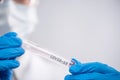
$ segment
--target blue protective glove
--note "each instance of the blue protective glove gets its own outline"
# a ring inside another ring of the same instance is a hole
[[[113,68],[105,64],[97,62],[90,63],[86,63],[82,64],[78,61],[74,59],[72,60],[76,63],[74,65],[69,68],[69,72],[72,74],[66,76],[65,79],[66,80],[120,80],[120,72],[119,72]]]
[[[20,56],[24,53],[24,49],[21,48],[22,41],[20,41],[22,40],[18,38],[16,33],[12,32],[10,32],[0,37],[0,80],[10,80],[11,79],[12,69],[17,68],[19,66],[19,62],[16,60],[15,59]]]

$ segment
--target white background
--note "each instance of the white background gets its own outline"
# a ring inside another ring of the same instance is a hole
[[[35,42],[39,43],[40,47],[47,49],[56,53],[59,55],[63,56],[68,59],[74,57],[78,59],[82,62],[98,61],[101,62],[105,63],[119,70],[120,70],[120,64],[119,60],[120,56],[120,0],[40,0],[40,3],[38,8],[39,22],[34,32],[30,35],[29,39],[30,39]]]

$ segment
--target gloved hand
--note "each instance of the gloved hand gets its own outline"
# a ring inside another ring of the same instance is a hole
[[[65,79],[66,80],[120,80],[120,72],[119,72],[113,68],[105,64],[97,62],[89,63],[83,63],[83,64],[78,61],[75,59],[72,60],[76,63],[70,67],[69,70],[69,71],[71,74],[66,76]]]
[[[0,80],[10,80],[11,79],[12,69],[16,68],[19,66],[19,62],[15,59],[20,56],[24,53],[24,49],[21,48],[22,41],[20,41],[22,40],[18,38],[16,33],[12,32],[10,32],[0,37]]]

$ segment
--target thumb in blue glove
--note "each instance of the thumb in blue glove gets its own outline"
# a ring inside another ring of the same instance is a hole
[[[76,63],[76,64],[70,67],[69,70],[71,74],[72,75],[67,75],[65,78],[65,80],[120,80],[120,72],[109,66],[105,64],[97,62],[87,63],[82,64],[78,61],[75,59],[72,60]]]

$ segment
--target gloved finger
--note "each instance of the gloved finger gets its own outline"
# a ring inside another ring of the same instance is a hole
[[[74,62],[74,64],[69,68],[69,72],[73,74],[75,74],[79,72],[81,70],[79,70],[82,64],[77,60],[74,58],[72,58],[72,62]]]
[[[0,49],[8,48],[13,47],[18,47],[22,45],[22,40],[19,38],[15,36],[18,34],[14,33],[8,33],[0,37]]]
[[[77,65],[81,64],[77,59],[73,58],[72,57],[72,61]]]
[[[83,74],[73,75],[69,75],[65,76],[65,79],[63,80],[107,80],[107,77],[105,75],[98,73],[85,73],[87,74]]]
[[[82,69],[81,67],[82,71],[81,70],[82,73],[86,72],[84,73],[89,72],[98,72],[103,74],[107,73],[111,73],[118,72],[118,71],[111,67],[106,64],[105,64],[98,62],[94,62],[92,63],[87,63],[83,64]]]
[[[17,33],[13,32],[9,32],[5,34],[4,35],[4,36],[9,37],[16,37],[17,35]]]
[[[85,73],[89,73],[96,72],[104,74],[107,73],[111,73],[118,72],[118,71],[111,67],[105,64],[97,62],[93,62],[91,63],[87,63],[79,65],[78,64],[76,68],[78,69],[76,70],[73,68],[72,67],[73,73],[72,71],[73,75],[75,71],[75,74],[79,74],[83,73],[81,74]]]
[[[0,63],[0,71],[4,71],[16,68],[20,65],[18,61],[16,60],[1,60]]]
[[[20,56],[25,52],[23,48],[19,47],[20,48],[13,48],[1,49],[0,52],[0,60],[8,59],[15,58]]]
[[[0,71],[0,80],[12,80],[12,74],[13,74],[12,70],[7,70],[5,71]]]

